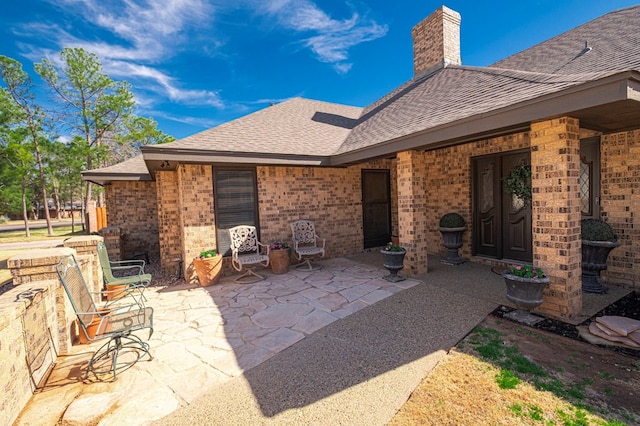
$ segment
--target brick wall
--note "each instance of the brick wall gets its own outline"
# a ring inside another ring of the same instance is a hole
[[[580,163],[579,121],[569,116],[531,124],[531,155],[533,190],[532,201],[533,263],[541,267],[550,278],[550,282],[544,293],[544,302],[539,309],[549,314],[560,317],[568,317],[579,315],[582,309],[581,259],[581,232],[580,227],[581,211],[579,181]]]
[[[472,178],[471,164],[473,157],[529,148],[530,144],[530,137],[528,131],[520,133],[482,140],[471,143],[426,152],[424,156],[426,179],[425,187],[427,203],[425,211],[426,215],[426,249],[430,253],[445,255],[446,253],[438,227],[440,218],[446,213],[453,212],[461,214],[466,221],[468,230],[463,235],[463,246],[460,250],[461,257],[470,258],[472,251],[472,208],[471,204]]]
[[[625,283],[640,287],[640,225],[636,218],[640,209],[640,129],[632,131],[617,133],[601,136],[601,217],[613,227],[618,238],[620,246],[612,251],[608,259],[608,270],[602,273],[608,281]]]
[[[179,212],[181,235],[181,246],[184,259],[184,276],[190,282],[198,282],[192,263],[193,259],[203,250],[216,248],[216,241],[214,207],[212,169],[211,165],[195,165],[187,164],[178,166],[177,178],[179,199]]]
[[[90,252],[87,245],[86,255],[78,254],[74,249],[66,247],[34,250],[18,254],[8,259],[7,263],[14,277],[30,277],[27,281],[14,282],[14,288],[0,295],[0,377],[0,388],[2,395],[0,402],[0,424],[12,424],[29,401],[37,385],[41,386],[58,355],[68,354],[71,348],[72,340],[77,334],[75,323],[75,313],[55,271],[55,267],[61,259],[71,254],[75,254],[86,282],[90,288],[96,288],[93,278],[97,260]],[[49,279],[52,269],[56,275],[55,279]]]
[[[120,227],[123,235],[121,255],[125,258],[137,253],[148,252],[150,257],[159,257],[158,220],[156,189],[155,181],[137,181],[135,182],[115,182],[105,187],[105,197],[107,208],[107,221],[110,226]]]
[[[167,274],[174,273],[177,269],[179,260],[182,256],[181,232],[179,194],[178,191],[178,176],[177,172],[171,171],[161,171],[156,173],[156,183],[158,206],[159,250],[160,248],[161,268],[163,273]]]
[[[344,168],[290,167],[257,167],[258,192],[261,239],[266,244],[280,239],[291,242],[291,231],[289,223],[298,219],[309,219],[315,221],[316,231],[326,241],[326,257],[337,257],[362,252],[364,243],[362,217],[362,202],[361,169],[391,169],[392,200],[396,200],[395,190],[394,162],[389,160],[381,160]],[[393,224],[393,232],[397,229],[395,213],[392,218]],[[392,205],[392,211],[397,211],[396,205]]]

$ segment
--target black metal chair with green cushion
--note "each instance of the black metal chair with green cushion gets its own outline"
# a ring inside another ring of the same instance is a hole
[[[135,260],[113,261],[110,260],[106,246],[101,240],[97,245],[98,256],[103,273],[103,279],[108,291],[110,287],[126,285],[129,291],[139,291],[145,301],[142,291],[151,283],[152,275],[144,272],[145,261],[136,259]],[[124,271],[132,271],[125,275],[120,274]]]
[[[75,312],[81,332],[89,342],[108,339],[93,355],[89,362],[85,375],[86,380],[91,372],[99,381],[102,375],[112,373],[114,381],[118,372],[127,369],[146,356],[152,359],[149,349],[149,345],[133,333],[148,328],[150,338],[153,332],[153,308],[145,306],[133,298],[134,303],[126,305],[114,305],[98,309],[93,297],[102,294],[90,292],[74,256],[69,256],[62,259],[56,266],[56,270],[67,295]]]

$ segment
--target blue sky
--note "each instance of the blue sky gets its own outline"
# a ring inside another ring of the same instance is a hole
[[[20,61],[36,83],[40,81],[33,72],[33,65],[46,57],[56,61],[62,47],[82,47],[99,55],[106,72],[115,80],[127,80],[134,88],[140,115],[154,117],[162,130],[178,139],[296,96],[364,107],[413,77],[411,28],[443,4],[461,13],[461,53],[463,65],[487,65],[613,10],[633,5],[634,1],[612,0],[589,0],[489,1],[451,0],[447,2],[422,0],[366,1],[346,0],[10,0],[4,3],[0,17],[0,53]]]

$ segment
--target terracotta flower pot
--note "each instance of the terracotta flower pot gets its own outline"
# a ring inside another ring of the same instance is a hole
[[[269,262],[271,269],[274,274],[283,274],[289,272],[290,262],[290,249],[286,249],[272,250],[269,253]]]
[[[106,299],[109,301],[115,300],[125,295],[126,291],[127,284],[111,285],[113,284],[106,284],[107,293],[106,294]]]
[[[86,332],[89,338],[89,339],[85,335],[80,324],[76,318],[76,322],[78,329],[78,340],[79,344],[87,344],[92,342],[89,340],[94,338],[98,330],[99,325],[101,320],[104,315],[108,314],[109,310],[102,308],[97,309],[103,312],[97,316],[95,316],[90,324],[86,328]]]
[[[222,263],[222,255],[219,254],[209,258],[198,258],[194,259],[193,264],[201,286],[207,286],[215,284],[219,281],[221,275]]]

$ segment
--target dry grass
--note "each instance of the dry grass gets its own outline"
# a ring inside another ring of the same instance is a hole
[[[447,355],[413,392],[410,398],[393,419],[390,425],[565,425],[570,426],[639,424],[637,395],[640,391],[640,371],[638,360],[607,350],[559,336],[529,331],[523,334],[521,326],[498,322],[490,317]],[[496,326],[500,331],[486,326]]]
[[[453,350],[418,387],[390,424],[395,425],[529,425],[564,424],[567,419],[579,420],[584,413],[586,423],[577,422],[572,424],[606,424],[605,419],[585,412],[548,392],[537,391],[532,385],[523,382],[514,389],[500,389],[495,376],[501,372],[498,368],[471,355]]]

